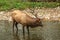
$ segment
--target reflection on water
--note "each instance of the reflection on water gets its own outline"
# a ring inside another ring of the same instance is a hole
[[[17,32],[15,32],[14,34],[13,32],[13,36],[14,40],[20,40],[20,38]]]
[[[12,22],[4,21],[0,21],[0,40],[60,40],[60,22],[54,21],[48,22],[50,21],[44,22],[43,23],[44,27],[43,28],[39,27],[35,28],[30,28],[30,35],[29,37],[26,30],[25,29],[26,33],[25,34],[27,35],[23,36],[22,28],[19,24],[18,27],[19,27],[18,30],[19,28],[18,33],[16,32],[13,33],[12,30]]]

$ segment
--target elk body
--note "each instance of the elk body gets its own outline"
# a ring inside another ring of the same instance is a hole
[[[16,26],[17,32],[18,30],[17,24],[19,23],[23,25],[23,36],[25,34],[24,27],[26,27],[28,32],[28,36],[29,34],[29,27],[33,28],[39,26],[43,26],[41,20],[40,19],[36,17],[36,18],[31,17],[25,13],[24,13],[19,10],[16,10],[12,11],[12,16],[11,14],[13,21],[13,32],[14,30],[14,24]]]

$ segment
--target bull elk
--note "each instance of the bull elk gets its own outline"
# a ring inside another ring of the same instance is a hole
[[[43,26],[41,20],[42,19],[36,18],[38,17],[34,18],[30,16],[25,13],[21,12],[23,11],[18,10],[14,10],[13,12],[12,10],[12,16],[11,14],[13,21],[13,32],[14,30],[14,24],[16,26],[17,32],[18,30],[17,24],[19,23],[23,25],[23,36],[25,34],[24,27],[26,26],[28,33],[29,36],[29,27],[33,28],[39,26],[43,27],[41,26]]]

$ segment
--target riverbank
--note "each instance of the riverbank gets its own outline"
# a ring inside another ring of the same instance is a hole
[[[39,18],[40,18],[44,21],[60,21],[60,7],[55,7],[57,8],[41,8],[43,9],[37,8],[35,9],[33,14],[36,14],[37,13]],[[11,15],[10,11],[0,11],[0,20],[5,20],[12,21],[11,18],[10,13]],[[27,13],[32,17],[36,17],[33,15],[29,13],[33,12],[29,9],[24,9],[26,10],[21,10],[25,13]]]

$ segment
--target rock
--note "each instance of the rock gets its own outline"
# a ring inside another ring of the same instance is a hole
[[[39,9],[37,8],[35,9],[33,14],[32,15],[32,10],[28,9],[21,11],[23,12],[34,18],[37,18],[33,15],[36,15],[37,13],[37,17],[41,19],[46,20],[56,20],[60,21],[60,7],[56,7],[58,8],[45,8]],[[5,20],[12,21],[12,19],[10,15],[12,14],[10,12],[2,11],[0,13],[0,20]]]

